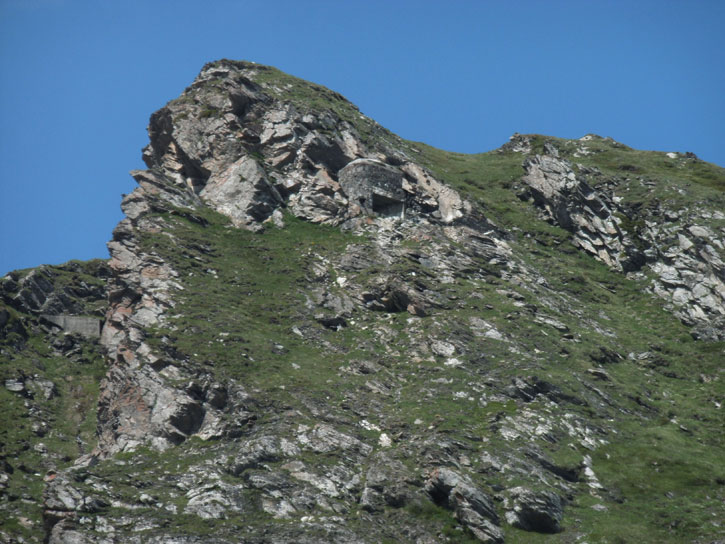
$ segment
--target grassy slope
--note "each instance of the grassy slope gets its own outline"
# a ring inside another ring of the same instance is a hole
[[[609,510],[603,514],[588,507],[596,500],[584,492],[567,511],[565,534],[546,537],[509,530],[510,541],[569,540],[579,526],[591,541],[659,541],[718,534],[710,519],[722,512],[722,459],[721,417],[713,402],[723,394],[718,376],[724,345],[693,343],[686,328],[661,308],[661,301],[643,292],[647,280],[635,280],[613,273],[572,246],[567,232],[540,221],[531,206],[516,199],[514,187],[522,174],[522,154],[493,152],[467,155],[437,150],[424,144],[403,141],[359,114],[356,108],[334,92],[260,65],[254,78],[268,92],[304,110],[328,110],[355,127],[370,147],[399,147],[484,208],[486,215],[513,235],[512,247],[527,265],[543,274],[549,284],[580,312],[556,315],[576,334],[573,342],[535,323],[498,290],[513,286],[494,279],[486,283],[459,280],[448,292],[468,301],[453,312],[424,318],[421,325],[411,325],[404,316],[367,317],[376,322],[338,332],[318,331],[335,356],[289,332],[300,321],[302,273],[316,257],[335,253],[354,241],[335,231],[293,221],[283,231],[273,229],[261,235],[228,230],[222,218],[206,213],[211,226],[203,228],[174,217],[172,227],[182,240],[193,239],[213,249],[176,259],[166,237],[147,240],[184,273],[188,287],[182,294],[174,331],[154,331],[159,344],[170,341],[191,359],[203,362],[216,373],[239,379],[265,394],[277,406],[301,408],[300,395],[342,407],[360,391],[366,378],[338,372],[347,362],[376,353],[390,373],[408,379],[386,403],[390,426],[404,433],[418,420],[436,424],[436,431],[496,439],[489,422],[500,414],[514,413],[522,407],[513,401],[472,407],[450,399],[455,388],[491,376],[502,382],[518,375],[539,374],[567,390],[582,393],[581,377],[594,365],[591,354],[604,347],[622,354],[653,352],[653,359],[640,363],[626,359],[606,368],[611,381],[597,385],[614,399],[614,407],[602,414],[581,412],[589,418],[615,419],[620,438],[594,453],[593,463],[608,492],[604,499]],[[532,150],[540,153],[546,140],[554,140],[562,155],[583,166],[596,166],[606,175],[620,178],[629,204],[645,206],[657,199],[676,206],[696,206],[702,199],[722,200],[725,177],[721,168],[698,161],[669,159],[662,153],[637,151],[600,137],[586,143],[592,155],[573,157],[579,143],[535,135]],[[514,356],[496,342],[471,338],[471,346],[485,353],[488,362],[479,368],[449,369],[450,386],[439,386],[435,399],[420,401],[441,362],[409,364],[404,349],[410,337],[429,327],[439,334],[465,334],[465,318],[481,315],[530,351],[545,353],[546,357]],[[564,444],[539,444],[553,460],[576,465],[584,453]],[[599,321],[604,313],[611,337],[587,328],[581,317]],[[382,324],[390,334],[383,342],[369,331]],[[527,303],[538,304],[537,294],[518,289]],[[423,272],[412,263],[404,263],[400,272]],[[636,177],[656,182],[654,189],[635,181]],[[274,343],[285,346],[281,353],[275,353]]]
[[[651,542],[689,540],[698,535],[722,536],[722,528],[713,524],[723,517],[725,460],[721,410],[715,406],[725,392],[720,376],[725,358],[725,343],[694,343],[685,328],[661,308],[663,302],[642,292],[647,285],[612,272],[571,246],[567,232],[537,220],[533,208],[517,199],[511,187],[522,174],[522,154],[493,152],[477,155],[465,155],[440,151],[418,143],[426,163],[436,174],[482,204],[491,218],[508,230],[516,229],[513,247],[557,289],[571,296],[584,312],[594,317],[603,311],[611,320],[606,323],[617,334],[612,340],[578,325],[575,320],[568,323],[582,337],[579,344],[566,343],[565,357],[553,358],[543,370],[559,379],[553,383],[565,382],[572,371],[582,375],[593,364],[587,354],[602,345],[624,354],[654,351],[656,361],[642,365],[627,361],[606,367],[612,379],[605,391],[621,399],[646,397],[650,413],[648,417],[618,417],[619,439],[594,453],[593,460],[603,484],[621,499],[607,504],[609,511],[603,515],[587,508],[594,499],[581,495],[568,513],[570,526],[586,527],[590,540],[605,542]],[[695,207],[698,201],[724,202],[725,174],[722,168],[698,161],[672,160],[663,153],[637,151],[612,142],[596,140],[590,146],[600,151],[593,155],[571,160],[598,168],[607,175],[621,176],[635,168],[635,175],[655,181],[655,190],[645,191],[640,184],[631,183],[625,201],[647,203],[657,198],[672,204]],[[533,151],[546,140],[555,141],[566,157],[577,143],[536,136]],[[561,343],[537,340],[533,344],[550,355],[561,354]],[[554,537],[537,537],[542,540],[568,540],[566,534]],[[535,541],[531,534],[520,536],[522,542]],[[685,196],[676,190],[685,188]]]
[[[309,414],[307,401],[345,408],[348,399],[369,400],[360,393],[367,378],[340,373],[340,367],[375,354],[393,376],[405,376],[395,395],[383,400],[386,429],[406,433],[418,419],[469,444],[477,452],[484,447],[469,437],[486,437],[495,452],[497,436],[490,428],[493,415],[521,410],[521,403],[462,404],[453,398],[454,391],[490,377],[503,382],[519,375],[538,375],[577,395],[585,394],[579,377],[590,383],[586,371],[595,366],[590,355],[603,346],[622,354],[652,352],[654,357],[643,362],[626,360],[605,367],[611,381],[595,384],[613,399],[613,406],[598,414],[589,407],[565,407],[583,416],[617,428],[608,445],[592,453],[595,469],[607,491],[597,500],[584,490],[567,509],[566,532],[553,536],[540,536],[509,529],[509,542],[567,541],[580,532],[596,542],[660,542],[721,534],[712,523],[722,512],[724,469],[720,412],[712,402],[722,395],[721,381],[717,381],[725,345],[693,342],[686,328],[662,308],[659,300],[643,292],[647,280],[626,279],[573,248],[565,231],[538,221],[532,208],[517,199],[509,186],[520,174],[520,154],[491,154],[464,156],[420,147],[436,174],[478,198],[498,224],[514,231],[513,250],[533,268],[542,271],[548,283],[576,306],[578,312],[555,315],[575,333],[573,341],[532,321],[498,291],[503,287],[517,289],[526,303],[538,304],[537,295],[493,278],[488,283],[460,280],[447,291],[465,302],[452,311],[441,311],[412,326],[404,314],[359,316],[368,327],[351,327],[337,333],[318,327],[317,336],[329,344],[324,350],[317,341],[306,341],[291,332],[293,325],[309,324],[302,314],[304,276],[313,260],[339,253],[347,244],[366,242],[326,227],[313,226],[288,217],[288,227],[254,234],[229,228],[224,218],[206,210],[199,210],[209,222],[207,227],[168,215],[169,229],[188,249],[183,252],[165,235],[150,235],[146,243],[172,262],[186,280],[171,331],[154,331],[159,346],[168,341],[189,358],[217,374],[240,380],[275,407]],[[411,364],[404,349],[412,337],[428,327],[439,335],[460,334],[468,316],[483,316],[530,353],[540,350],[542,357],[516,357],[491,340],[470,339],[472,347],[486,354],[487,364],[478,368],[470,358],[464,368],[446,370],[450,384],[440,386],[434,399],[420,400],[440,366],[440,361]],[[538,445],[555,461],[575,466],[588,451],[567,442],[551,444],[543,440]],[[587,328],[581,319],[600,320],[603,312],[612,337]],[[383,324],[391,336],[383,341],[369,331]],[[421,271],[414,263],[397,264],[402,272]],[[609,510],[603,513],[589,507],[603,502]],[[345,431],[359,435],[365,432],[351,426]],[[277,417],[272,410],[261,417]]]

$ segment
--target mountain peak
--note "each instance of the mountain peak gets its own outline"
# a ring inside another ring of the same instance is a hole
[[[402,216],[429,216],[448,223],[461,218],[469,207],[454,190],[448,188],[412,159],[409,145],[380,128],[337,93],[286,75],[272,68],[249,63],[223,60],[206,65],[193,83],[182,95],[152,116],[149,128],[150,144],[144,151],[144,159],[150,170],[133,173],[139,183],[173,187],[170,203],[192,203],[198,199],[230,218],[235,225],[256,229],[278,209],[287,208],[296,216],[317,223],[352,225],[366,213],[376,214],[384,208]]]
[[[724,474],[722,470],[721,365],[725,347],[725,178],[723,170],[689,155],[641,151],[595,134],[572,140],[534,134],[515,134],[497,150],[468,156],[406,141],[379,126],[338,93],[252,62],[221,60],[207,64],[184,92],[150,117],[144,169],[131,172],[139,186],[122,200],[125,217],[112,233],[110,261],[11,273],[1,281],[0,348],[6,359],[4,399],[21,424],[8,429],[2,485],[26,499],[5,504],[25,525],[3,525],[2,534],[60,542],[325,542],[528,542],[541,532],[554,542],[613,539],[655,542],[720,538]],[[106,311],[101,339],[64,329],[68,316],[99,319],[99,303]]]

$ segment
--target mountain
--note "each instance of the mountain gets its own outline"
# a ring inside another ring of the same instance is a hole
[[[725,449],[722,412],[725,329],[725,170],[687,153],[641,151],[593,134],[575,140],[516,134],[498,150],[471,156],[400,139],[367,117],[341,95],[260,64],[223,60],[207,64],[184,93],[151,116],[145,170],[131,172],[139,186],[121,202],[125,215],[108,243],[111,259],[11,272],[0,281],[0,346],[3,408],[0,536],[8,542],[90,543],[543,542],[721,542],[725,537]]]

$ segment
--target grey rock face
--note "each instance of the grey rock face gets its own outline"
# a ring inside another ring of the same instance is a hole
[[[360,498],[360,504],[362,508],[370,512],[381,511],[386,507],[400,508],[406,505],[411,498],[409,487],[405,482],[413,480],[412,476],[401,462],[390,458],[383,453],[378,453],[366,474],[365,486]]]
[[[43,269],[32,271],[19,281],[20,289],[15,298],[21,306],[33,311],[40,311],[45,307],[49,297],[54,291],[52,283],[46,278]]]
[[[133,369],[111,368],[106,377],[99,401],[99,419],[101,423],[101,430],[98,454],[102,456],[114,451],[132,451],[139,446],[146,444],[162,450],[182,442],[194,434],[204,438],[218,438],[224,435],[229,429],[219,415],[229,407],[226,402],[222,402],[216,385],[193,385],[185,390],[170,386],[167,381],[168,376],[179,376],[179,371],[174,367],[167,367],[159,372],[151,366],[144,365]],[[240,423],[244,421],[245,411],[239,410]]]
[[[98,306],[97,302],[105,298],[105,285],[89,285],[84,282],[76,285],[60,286],[56,284],[56,278],[59,273],[72,274],[81,270],[81,265],[72,262],[54,267],[42,266],[31,270],[26,274],[22,275],[14,271],[4,278],[0,279],[0,296],[4,302],[20,311],[35,315],[46,314],[77,316],[96,312]],[[111,274],[106,264],[99,264],[93,268],[98,279],[106,278]],[[89,309],[93,306],[94,310]]]
[[[446,224],[462,217],[471,210],[455,191],[435,180],[431,174],[411,160],[385,148],[369,149],[349,122],[336,118],[332,112],[300,112],[291,104],[271,100],[251,79],[257,70],[253,65],[229,63],[221,72],[219,67],[205,68],[183,95],[152,116],[149,131],[151,142],[143,154],[149,170],[133,173],[142,188],[176,205],[193,202],[199,198],[218,211],[230,217],[235,225],[255,230],[277,208],[285,206],[298,216],[313,222],[338,224],[362,213],[386,216],[401,216],[403,208],[410,207],[412,213],[435,213]],[[128,217],[138,214],[144,205],[129,202]],[[275,171],[270,180],[264,169]]]
[[[53,475],[44,491],[43,499],[44,515],[44,521],[47,529],[50,529],[50,542],[94,542],[80,533],[73,531],[74,526],[72,522],[79,513],[96,513],[109,505],[105,502],[91,495],[84,494],[75,487],[68,475],[64,474]]]
[[[529,154],[532,150],[531,143],[531,137],[526,135],[522,135],[518,133],[514,133],[504,145],[500,149],[501,152],[508,151],[512,151],[512,152]]]
[[[258,468],[264,463],[280,461],[281,459],[299,454],[300,450],[295,444],[273,436],[265,436],[245,442],[240,451],[238,456],[231,460],[228,470],[232,475],[239,476],[246,470],[252,468]]]
[[[347,164],[339,173],[340,186],[348,196],[349,200],[359,206],[364,213],[387,216],[400,217],[404,216],[406,194],[403,190],[403,173],[396,168],[371,159],[357,159]]]
[[[433,470],[426,483],[426,491],[436,503],[440,504],[454,511],[458,520],[472,531],[481,542],[500,543],[504,541],[503,534],[498,526],[499,519],[492,502],[490,498],[473,484],[469,479],[449,469],[442,468]]]
[[[512,508],[506,512],[506,521],[513,526],[529,531],[545,533],[556,533],[562,530],[560,524],[563,514],[561,500],[554,492],[535,492],[522,487],[510,489]]]
[[[613,196],[593,189],[575,174],[570,163],[553,155],[537,155],[524,161],[526,175],[521,179],[528,187],[521,197],[532,198],[548,220],[572,232],[575,244],[612,268],[625,272],[635,272],[646,266],[658,276],[653,285],[653,293],[671,302],[673,311],[686,324],[693,327],[693,335],[704,340],[719,340],[725,338],[725,241],[711,230],[682,221],[682,215],[662,208],[655,210],[657,214],[671,217],[676,223],[669,225],[650,220],[643,221],[646,229],[636,234],[629,233],[621,227],[629,212],[614,202]]]
[[[639,269],[644,263],[644,257],[632,242],[619,227],[619,222],[614,215],[615,208],[613,203],[605,201],[602,196],[577,177],[567,162],[556,157],[547,155],[538,155],[523,162],[526,173],[522,180],[527,185],[536,205],[542,208],[547,218],[573,233],[575,238],[575,244],[613,268],[626,271]]]
[[[655,242],[663,246],[677,234],[677,242],[664,252],[658,260],[651,265],[651,269],[658,277],[653,289],[656,294],[671,302],[676,312],[686,324],[693,326],[694,335],[705,340],[720,340],[725,338],[725,253],[725,240],[720,239],[714,232],[696,225],[688,227],[685,233],[682,225],[659,227],[653,224],[648,230],[647,235]]]
[[[231,218],[236,227],[244,226],[251,228],[261,228],[260,223],[264,222],[281,203],[282,199],[267,178],[263,169],[253,157],[244,156],[218,175],[211,176],[200,193],[200,197],[211,206]]]

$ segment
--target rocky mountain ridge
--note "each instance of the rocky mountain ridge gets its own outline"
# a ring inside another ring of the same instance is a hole
[[[97,445],[78,451],[72,466],[47,461],[42,517],[49,542],[529,542],[545,533],[562,541],[708,541],[722,536],[721,404],[725,325],[725,177],[721,169],[689,155],[644,153],[592,134],[576,141],[517,134],[498,151],[470,156],[444,152],[398,138],[369,119],[338,94],[255,63],[222,60],[206,65],[190,87],[151,117],[145,170],[131,173],[140,185],[123,199],[124,218],[109,243],[108,307],[101,339],[107,370],[98,392]],[[83,313],[35,272],[3,280],[3,300],[12,308],[2,325],[9,361],[26,361],[17,323],[47,344],[57,332],[32,319],[49,300],[62,299],[59,311]],[[24,539],[37,535],[38,523],[28,519]],[[687,502],[685,518],[670,501]]]

